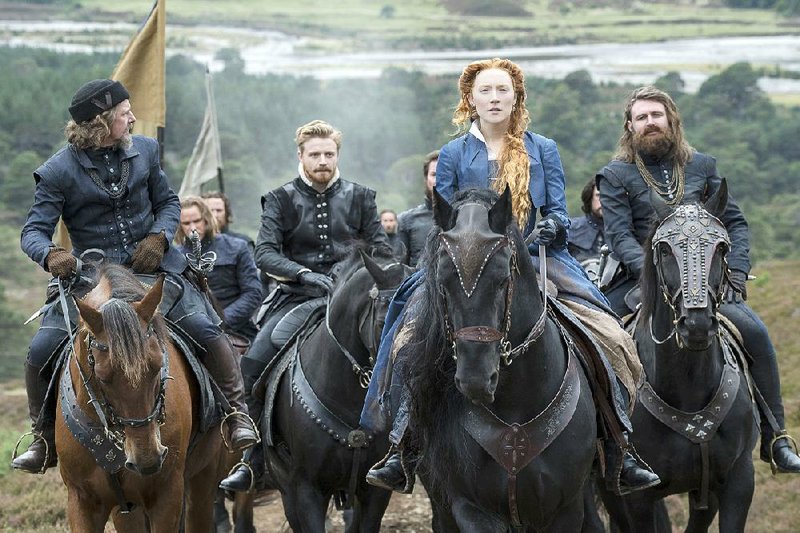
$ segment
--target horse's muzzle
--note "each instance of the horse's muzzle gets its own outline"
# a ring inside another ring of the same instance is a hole
[[[139,463],[128,460],[125,463],[125,467],[129,470],[143,476],[147,476],[155,474],[161,471],[169,451],[168,447],[163,447],[157,456],[156,461],[147,465],[143,465]]]
[[[499,353],[499,345],[495,342],[490,343],[472,342],[458,340],[456,344],[457,356],[457,367],[454,379],[457,388],[464,396],[474,403],[488,405],[493,403],[499,377],[498,367]]]
[[[678,319],[676,326],[676,332],[679,337],[681,342],[688,350],[695,351],[706,351],[712,343],[718,332],[719,326],[719,321],[716,316],[710,314],[704,309],[690,309]]]

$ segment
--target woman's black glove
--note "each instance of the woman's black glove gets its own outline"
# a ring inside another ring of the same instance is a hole
[[[333,292],[333,282],[331,278],[323,274],[311,271],[303,271],[298,276],[298,280],[301,284],[316,287],[327,293]]]
[[[562,247],[566,244],[566,229],[559,219],[553,215],[548,215],[535,224],[534,231],[535,235],[534,242],[539,245]]]

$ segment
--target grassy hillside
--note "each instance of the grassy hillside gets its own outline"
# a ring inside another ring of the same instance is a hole
[[[167,4],[168,20],[173,24],[217,23],[223,25],[240,25],[263,29],[273,29],[310,38],[307,46],[316,49],[432,48],[461,48],[470,49],[514,45],[525,46],[551,44],[603,42],[639,42],[677,38],[798,33],[798,24],[766,10],[728,9],[704,0],[672,2],[636,2],[629,0],[572,1],[558,0],[529,0],[520,2],[508,0],[342,0],[335,2],[324,0],[271,1],[250,0],[228,1],[169,0]],[[50,19],[123,21],[138,23],[149,13],[150,2],[143,0],[121,0],[111,3],[101,0],[63,1],[37,2],[37,10],[17,2],[0,2],[5,18],[28,17],[41,18],[44,11]]]
[[[800,334],[796,325],[800,315],[800,260],[759,264],[753,272],[760,277],[749,285],[750,302],[767,324],[778,350],[790,431],[800,438]],[[41,477],[9,472],[8,461],[2,460],[0,467],[0,531],[48,532],[66,529],[65,518],[66,493],[57,472],[52,471]],[[756,491],[746,531],[754,533],[788,533],[797,531],[800,476],[771,476],[767,464],[756,461]],[[27,428],[24,390],[20,379],[5,382],[0,392],[0,454],[8,458],[18,435]],[[416,516],[410,516],[408,509],[397,511],[396,502],[389,512],[400,512],[403,517],[387,517],[386,524],[400,523],[405,524],[398,531],[419,531],[419,526],[429,523],[429,518],[418,504],[414,509]],[[669,504],[674,526],[682,530],[686,523],[687,515],[685,498],[671,498]]]

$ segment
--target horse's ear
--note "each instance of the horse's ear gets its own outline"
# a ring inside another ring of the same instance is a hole
[[[490,227],[494,233],[501,234],[506,234],[506,228],[511,224],[513,215],[510,189],[507,185],[505,190],[497,201],[491,207],[488,214]]]
[[[668,216],[672,214],[673,208],[668,204],[664,200],[655,190],[651,189],[649,195],[651,204],[655,211],[659,222],[665,220]]]
[[[77,307],[80,316],[94,335],[98,335],[102,333],[104,329],[103,320],[101,312],[84,302],[80,299],[73,297]]]
[[[722,178],[720,185],[712,195],[705,203],[706,210],[713,215],[718,218],[724,213],[728,202],[728,194],[727,179]]]
[[[452,220],[453,210],[451,206],[438,192],[434,186],[433,193],[433,208],[434,222],[444,231],[452,230]]]
[[[142,299],[142,300],[132,305],[140,319],[147,323],[149,323],[158,308],[162,298],[165,275],[162,273],[150,289]]]
[[[386,274],[380,265],[373,260],[363,249],[359,249],[359,253],[366,268],[378,287],[381,287],[385,280]]]

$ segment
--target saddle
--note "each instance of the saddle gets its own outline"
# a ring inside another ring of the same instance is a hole
[[[603,417],[607,422],[606,426],[612,433],[611,437],[624,445],[624,437],[623,433],[632,431],[631,424],[623,407],[625,403],[622,399],[615,372],[611,366],[602,348],[591,333],[566,305],[554,298],[549,298],[549,304],[554,318],[568,333],[577,348],[576,352],[588,379],[599,415]]]
[[[306,322],[311,315],[327,304],[327,298],[323,297],[318,297],[301,304],[295,307],[290,311],[278,322],[271,335],[271,340],[274,345],[279,348],[285,346],[295,335]]]

